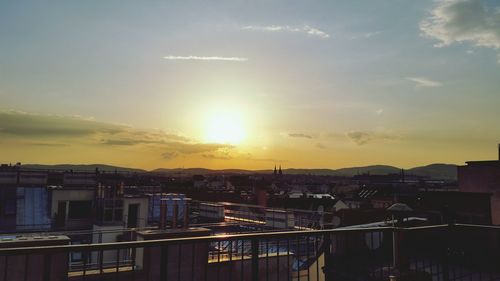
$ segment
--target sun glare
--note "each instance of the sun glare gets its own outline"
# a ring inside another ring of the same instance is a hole
[[[231,144],[235,145],[240,143],[245,138],[246,134],[244,121],[242,117],[238,112],[234,111],[217,111],[210,114],[206,120],[205,124],[204,133],[206,142],[216,143]]]

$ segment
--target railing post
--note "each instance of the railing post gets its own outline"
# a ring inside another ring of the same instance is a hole
[[[43,267],[44,267],[43,272],[43,281],[49,281],[51,280],[50,276],[51,274],[51,270],[52,256],[49,254],[44,256]],[[6,268],[5,270],[7,270]]]
[[[161,247],[160,245],[160,281],[166,281],[167,279],[168,259],[168,249],[166,245],[162,245]]]
[[[393,268],[395,269],[399,269],[400,263],[400,244],[398,232],[396,227],[394,227],[392,228],[393,252]]]
[[[251,241],[251,252],[252,250],[251,257],[251,267],[252,271],[251,273],[252,281],[259,281],[259,239],[254,237]]]
[[[397,270],[401,274],[405,272],[409,269],[408,256],[407,250],[405,247],[405,229],[397,227],[393,227],[393,266],[394,270]]]
[[[326,281],[329,281],[333,280],[333,276],[332,272],[333,268],[333,264],[331,249],[331,234],[327,233],[325,235],[324,233],[323,243],[324,263],[323,271],[325,278]]]
[[[450,239],[454,239],[453,234],[453,227],[454,227],[452,223],[449,223],[447,227],[446,228],[444,237],[443,235],[444,244],[443,259],[442,263],[443,267],[442,272],[443,270],[443,281],[448,281],[450,280],[449,275],[449,263],[451,246],[450,243]]]

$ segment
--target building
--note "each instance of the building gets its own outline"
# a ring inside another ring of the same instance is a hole
[[[499,160],[481,161],[470,161],[466,162],[466,165],[458,167],[458,184],[460,192],[468,192],[491,193],[491,212],[492,224],[496,225],[500,225],[500,144],[499,146]]]

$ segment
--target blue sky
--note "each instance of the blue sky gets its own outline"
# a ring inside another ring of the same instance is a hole
[[[460,163],[471,158],[490,158],[499,139],[498,108],[500,101],[500,5],[497,1],[463,0],[424,1],[380,0],[371,1],[54,1],[47,3],[36,1],[0,1],[0,10],[0,131],[8,157],[3,161],[54,162],[94,162],[88,157],[53,157],[55,152],[71,151],[100,152],[104,143],[129,143],[130,157],[116,157],[124,146],[110,145],[100,162],[133,165],[139,155],[148,155],[142,167],[164,166],[267,167],[278,160],[296,167],[336,167],[377,163],[407,166],[436,162]],[[122,127],[130,134],[108,142],[100,134],[90,133],[81,144],[63,134],[49,139],[18,134],[4,122],[15,117],[25,121],[27,115],[37,117],[50,132],[51,118],[67,119],[64,124],[83,121]],[[177,147],[140,142],[128,142],[137,131],[159,132],[162,142],[174,135],[182,137]],[[220,124],[226,132],[210,140],[208,120],[219,120],[222,115],[234,121],[230,124]],[[243,128],[241,139],[228,138],[235,126]],[[207,150],[186,153],[185,145],[202,146]],[[53,142],[65,146],[35,145],[41,140],[46,144]],[[221,145],[205,147],[215,141]]]

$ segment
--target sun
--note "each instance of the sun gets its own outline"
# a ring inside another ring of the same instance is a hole
[[[229,144],[235,145],[241,143],[244,139],[246,135],[245,124],[243,117],[239,112],[235,111],[222,110],[218,110],[213,112],[205,119],[204,130],[204,137],[206,142],[214,143]]]

